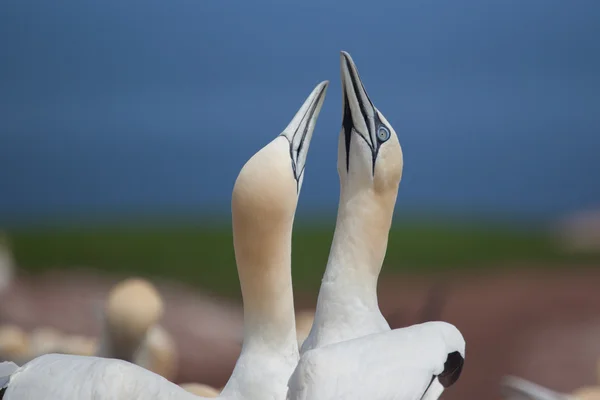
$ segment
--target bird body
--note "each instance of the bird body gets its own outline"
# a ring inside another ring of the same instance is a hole
[[[429,322],[408,327],[366,336],[325,346],[305,352],[290,379],[289,386],[288,400],[343,400],[359,399],[382,400],[393,399],[404,400],[437,399],[445,387],[449,386],[457,380],[461,372],[465,353],[465,342],[459,331],[453,325],[443,322]]]
[[[198,398],[159,375],[127,361],[97,357],[56,354],[46,354],[31,361],[13,372],[7,384],[3,399],[32,399],[77,400],[88,399],[137,400],[160,399],[165,400],[172,399],[185,400]]]

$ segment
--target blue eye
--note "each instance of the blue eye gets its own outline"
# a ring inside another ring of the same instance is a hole
[[[387,141],[390,137],[390,132],[386,127],[382,126],[380,126],[377,131],[377,137],[380,142],[384,142]]]

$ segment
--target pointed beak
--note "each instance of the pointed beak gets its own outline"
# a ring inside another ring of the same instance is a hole
[[[375,160],[378,149],[375,126],[376,111],[375,107],[371,101],[361,80],[355,64],[350,55],[346,52],[342,50],[340,59],[341,63],[342,96],[343,102],[343,116],[342,125],[345,133],[347,158],[347,169],[348,167],[350,146],[351,142],[351,134],[353,130],[364,139],[371,149],[373,156],[373,160]]]
[[[323,104],[329,81],[323,81],[314,88],[285,130],[280,134],[290,142],[290,154],[294,176],[298,184],[298,191],[301,185],[306,161],[310,143],[319,114]]]

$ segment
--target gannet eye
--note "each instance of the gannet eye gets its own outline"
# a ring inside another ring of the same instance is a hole
[[[386,127],[382,126],[381,125],[378,129],[377,133],[377,137],[380,142],[384,142],[388,140],[390,137],[390,132]]]

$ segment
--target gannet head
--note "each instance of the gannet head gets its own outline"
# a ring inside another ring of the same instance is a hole
[[[375,106],[369,97],[360,77],[356,66],[348,52],[341,51],[341,71],[343,111],[342,126],[338,146],[338,171],[340,178],[342,194],[351,195],[358,192],[370,191],[378,195],[389,195],[395,200],[403,169],[403,155],[398,138],[392,126]]]
[[[234,230],[244,225],[251,226],[254,234],[265,233],[269,236],[269,232],[278,233],[275,227],[283,225],[288,226],[290,220],[294,215],[304,175],[304,170],[310,143],[317,119],[325,97],[328,81],[324,81],[315,87],[302,106],[283,132],[249,159],[241,170],[235,183],[232,195],[232,211]],[[268,246],[259,246],[264,248]]]
[[[108,338],[102,340],[107,340],[111,343],[102,351],[112,353],[101,355],[120,358],[130,361],[133,354],[142,343],[148,330],[158,322],[163,313],[163,302],[158,292],[150,282],[139,278],[130,278],[119,283],[112,288],[105,306],[105,318]]]

